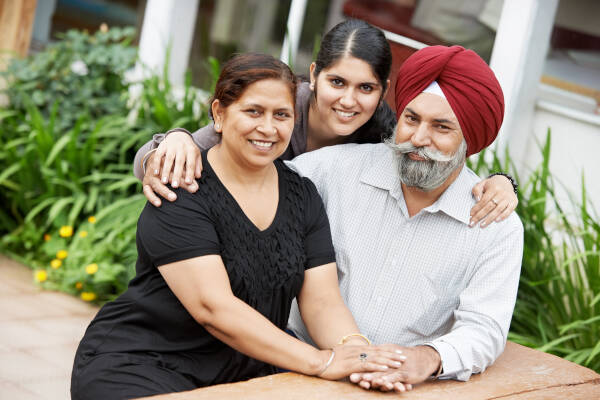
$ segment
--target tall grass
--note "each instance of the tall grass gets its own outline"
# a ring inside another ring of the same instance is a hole
[[[600,372],[600,226],[598,218],[586,194],[584,177],[581,178],[581,203],[570,196],[570,204],[563,204],[556,193],[556,185],[549,169],[551,134],[549,129],[545,143],[541,148],[543,160],[540,166],[530,174],[526,181],[520,181],[518,213],[524,226],[524,253],[518,297],[513,317],[509,339],[521,344],[557,355]],[[473,168],[485,173],[491,169],[508,171],[518,177],[518,173],[507,152],[503,166],[496,154],[490,167],[481,156]]]

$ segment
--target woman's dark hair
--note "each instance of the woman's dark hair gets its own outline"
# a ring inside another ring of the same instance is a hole
[[[209,103],[210,105],[214,100],[218,100],[223,107],[227,107],[239,99],[243,94],[247,87],[256,82],[266,79],[275,79],[283,81],[289,88],[292,99],[293,106],[295,107],[295,102],[297,82],[297,78],[286,64],[275,58],[269,55],[257,53],[236,54],[226,62],[223,66],[215,87],[215,91]],[[212,111],[209,106],[209,116],[213,118]]]
[[[351,56],[364,61],[371,67],[373,72],[379,80],[382,87],[382,94],[385,92],[392,62],[392,56],[389,44],[382,31],[362,20],[352,19],[340,23],[330,30],[323,38],[315,63],[314,75],[315,79],[323,69],[329,68],[345,56]],[[348,138],[348,142],[367,143],[377,143],[392,133],[396,122],[394,113],[382,98],[373,116],[353,134]]]

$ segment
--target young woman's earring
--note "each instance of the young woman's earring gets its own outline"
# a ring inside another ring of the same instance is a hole
[[[214,128],[217,132],[220,128],[220,124],[216,123],[218,124],[215,124]]]
[[[313,91],[314,91],[314,83],[311,82],[309,86],[310,90]]]

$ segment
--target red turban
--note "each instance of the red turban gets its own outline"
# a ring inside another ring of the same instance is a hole
[[[399,70],[395,90],[395,100],[398,119],[409,103],[435,80],[439,85],[458,120],[467,144],[467,156],[477,153],[494,141],[502,123],[504,111],[504,100],[502,90],[494,74],[487,64],[473,50],[467,50],[460,46],[431,46],[420,50],[412,55],[404,62]]]

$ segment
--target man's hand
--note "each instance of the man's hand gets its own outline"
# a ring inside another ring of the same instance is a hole
[[[402,392],[411,389],[413,384],[417,384],[423,382],[438,371],[441,363],[441,358],[435,349],[429,346],[425,346],[405,347],[393,345],[385,345],[388,346],[393,346],[396,351],[401,351],[406,358],[398,368],[393,369],[388,372],[372,373],[355,373],[350,376],[351,381],[366,389],[375,388],[384,391],[389,391],[394,390],[398,392]]]

